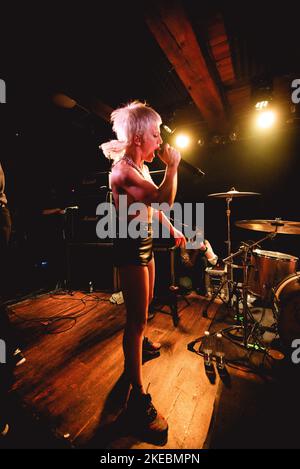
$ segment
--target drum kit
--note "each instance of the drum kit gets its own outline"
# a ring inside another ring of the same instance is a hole
[[[260,326],[254,318],[249,305],[249,296],[255,297],[262,306],[271,308],[274,319],[273,330],[275,334],[279,335],[282,345],[290,347],[294,339],[300,339],[300,272],[297,272],[297,257],[285,253],[269,251],[261,249],[261,243],[280,234],[300,235],[300,222],[283,220],[279,218],[272,220],[242,220],[234,223],[238,227],[267,234],[257,242],[241,243],[237,252],[231,254],[230,203],[233,198],[260,195],[254,192],[240,192],[233,188],[227,192],[209,194],[209,197],[226,198],[227,232],[228,236],[227,243],[228,256],[222,260],[227,267],[227,279],[229,295],[228,305],[233,306],[235,296],[237,302],[235,306],[239,309],[239,299],[242,299],[241,324],[230,329],[240,330],[236,337],[247,348],[254,348],[261,351],[266,351],[266,346],[261,340]],[[233,267],[240,267],[243,272],[243,280],[240,289],[241,295],[234,295],[238,284],[233,281]],[[233,260],[240,257],[242,259],[241,266],[233,265]]]

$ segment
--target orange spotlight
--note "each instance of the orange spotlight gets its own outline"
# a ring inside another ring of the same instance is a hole
[[[275,124],[277,116],[275,112],[270,110],[268,111],[260,111],[256,118],[256,126],[261,129],[267,129],[271,127]]]
[[[178,134],[175,139],[175,144],[178,148],[183,149],[187,148],[190,144],[190,137],[184,134]]]

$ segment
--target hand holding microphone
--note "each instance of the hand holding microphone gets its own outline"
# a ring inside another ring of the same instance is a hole
[[[160,149],[158,150],[158,154],[161,160],[167,165],[171,165],[173,164],[177,166],[180,164],[181,166],[186,168],[190,173],[199,177],[203,177],[205,176],[205,172],[204,172],[199,168],[192,165],[186,161],[182,159],[182,158],[179,152],[175,148],[171,147],[167,143],[162,145]]]
[[[178,166],[181,159],[181,157],[180,153],[176,149],[172,147],[167,143],[162,145],[160,149],[158,151],[158,155],[163,162],[168,166]]]

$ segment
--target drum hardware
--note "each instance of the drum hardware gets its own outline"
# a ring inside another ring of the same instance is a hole
[[[207,290],[212,289],[213,292],[210,299],[202,313],[202,316],[208,318],[208,310],[210,306],[216,298],[220,298],[223,303],[228,307],[235,307],[235,304],[239,302],[240,298],[240,291],[238,287],[238,283],[228,279],[228,266],[226,263],[224,269],[219,269],[208,267],[205,272],[206,278]],[[241,267],[234,264],[231,264],[231,268],[235,267],[239,268]],[[234,298],[236,298],[236,302],[231,301]],[[230,298],[230,291],[232,296]]]
[[[253,251],[254,248],[265,240],[274,238],[277,234],[276,231],[269,234],[263,238],[251,244],[247,243],[242,243],[238,251],[223,259],[224,264],[231,263],[236,256],[242,256],[243,277],[241,298],[242,302],[241,325],[237,325],[227,328],[223,331],[223,335],[231,340],[236,340],[242,343],[243,346],[248,349],[253,349],[257,351],[267,352],[267,348],[263,343],[261,338],[262,333],[260,324],[255,320],[248,306],[248,293],[249,289],[248,280],[249,258],[249,253]],[[238,297],[236,305],[237,310],[239,313],[239,304],[240,300]]]
[[[276,269],[277,276],[270,290],[272,297],[268,299],[271,300],[271,306],[281,343],[285,346],[290,347],[293,340],[300,337],[300,272],[296,272],[296,257],[280,253],[273,253],[273,256],[277,257],[280,265],[281,261],[289,262],[283,269]],[[283,220],[280,217],[273,220],[244,220],[236,222],[236,226],[256,231],[268,232],[271,234],[300,234],[300,222]],[[265,251],[266,257],[273,257]]]
[[[251,230],[265,232],[275,232],[278,234],[300,234],[300,222],[281,220],[281,218],[277,218],[273,220],[244,220],[238,221],[234,224],[239,227]]]
[[[231,214],[230,205],[233,198],[260,195],[260,193],[252,192],[243,192],[237,191],[233,186],[229,191],[225,192],[208,194],[208,197],[221,198],[226,198],[226,207],[227,229],[227,239],[224,244],[227,244],[227,259],[229,259],[231,255],[231,219],[230,221]],[[229,294],[228,305],[232,306],[232,300],[234,293],[233,269],[232,262],[228,260],[227,267],[227,277]],[[210,305],[215,298],[215,296],[207,307],[205,312],[207,316],[207,310]]]
[[[254,192],[243,192],[237,191],[234,187],[230,189],[230,191],[219,193],[213,193],[208,195],[209,197],[222,198],[232,198],[248,196],[261,195],[260,193]]]
[[[254,248],[260,247],[260,244],[268,239],[273,239],[278,233],[287,234],[300,234],[300,222],[290,221],[284,221],[279,218],[272,220],[245,220],[236,222],[236,226],[256,231],[263,231],[269,234],[254,243],[242,243],[238,251],[228,256],[222,261],[227,265],[233,266],[233,259],[239,255],[243,256],[242,266],[243,272],[242,294],[241,296],[243,304],[241,319],[242,324],[233,326],[220,331],[224,337],[234,342],[236,339],[240,345],[248,349],[262,352],[275,360],[281,360],[285,358],[285,352],[266,346],[262,339],[263,333],[267,331],[278,334],[282,344],[290,348],[294,340],[300,338],[300,272],[295,272],[280,280],[280,283],[270,287],[270,291],[272,295],[272,310],[275,321],[270,327],[262,326],[254,317],[248,306],[248,295],[249,287],[248,282],[249,254],[253,254]],[[283,260],[296,261],[296,257],[270,251],[262,251],[258,254],[262,254],[268,258],[276,258],[279,262]],[[239,298],[236,305],[239,313]]]
[[[280,337],[282,345],[291,347],[293,340],[300,337],[300,272],[295,272],[297,258],[286,254],[270,251],[265,251],[255,248],[268,239],[273,239],[278,233],[287,234],[300,234],[300,222],[286,221],[277,218],[273,220],[245,220],[236,222],[236,226],[256,231],[263,231],[268,233],[264,238],[252,243],[242,243],[238,251],[222,260],[227,265],[233,265],[233,260],[238,256],[242,256],[243,279],[241,297],[243,305],[240,313],[241,323],[220,331],[224,337],[250,350],[262,352],[276,360],[282,360],[286,355],[278,350],[270,348],[263,340],[263,334],[269,331]],[[253,256],[257,256],[276,266],[275,275],[271,275],[267,269],[261,271],[270,275],[270,279],[265,279],[261,285],[265,286],[268,291],[268,300],[271,307],[275,322],[269,326],[264,326],[253,317],[254,311],[248,307],[248,294],[253,286],[249,277],[249,268],[253,267],[249,256],[253,260]],[[239,312],[239,299],[235,306]]]
[[[274,289],[274,308],[277,314],[278,320],[278,330],[280,339],[284,346],[290,347],[294,339],[300,339],[300,272],[296,272],[283,279]]]
[[[249,271],[249,292],[263,301],[267,305],[272,305],[274,297],[272,290],[273,286],[277,285],[284,278],[291,274],[296,273],[296,270],[298,258],[284,253],[255,249],[252,251]]]

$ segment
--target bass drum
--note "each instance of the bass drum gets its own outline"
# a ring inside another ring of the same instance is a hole
[[[295,274],[291,275],[280,282],[276,287],[274,294],[274,301],[279,311],[278,327],[279,335],[283,344],[289,347],[294,339],[300,338],[300,271]]]
[[[265,301],[271,302],[273,297],[272,290],[277,284],[288,276],[296,273],[298,257],[283,253],[256,249],[252,251],[251,262],[249,269],[249,278],[248,276],[249,291],[254,295],[259,297]]]

